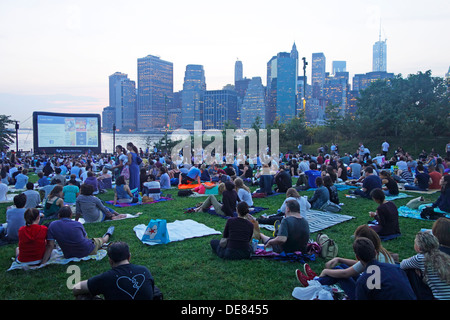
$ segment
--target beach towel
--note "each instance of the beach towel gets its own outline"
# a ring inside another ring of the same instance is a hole
[[[222,233],[207,226],[190,219],[184,220],[177,220],[173,222],[167,224],[167,230],[170,238],[170,242],[174,242],[181,241],[187,239],[206,236],[211,235],[221,235]],[[147,227],[147,224],[140,224],[132,228],[138,239],[145,244],[150,245],[155,245],[158,243],[143,242],[142,238]]]
[[[196,183],[193,183],[189,184],[180,184],[178,185],[178,189],[190,189],[198,187],[201,184]],[[216,184],[217,183],[208,182],[204,182],[205,185],[211,186],[215,186]]]
[[[431,221],[427,219],[424,219],[420,216],[421,212],[421,210],[417,209],[413,209],[406,206],[400,206],[398,209],[398,215],[402,217],[411,218],[420,220]],[[446,218],[450,218],[450,213],[448,213],[441,211],[442,213],[446,214]]]
[[[115,207],[126,207],[140,205],[144,205],[167,201],[173,200],[173,198],[163,197],[162,196],[159,200],[155,200],[150,202],[136,203],[117,203],[115,206],[114,203],[114,201],[106,201],[107,204],[114,205]]]
[[[399,193],[398,195],[394,195],[386,196],[385,199],[387,201],[391,201],[393,200],[405,198],[412,197],[412,196],[405,193]]]
[[[60,248],[58,248],[53,250],[50,258],[48,262],[44,264],[38,265],[33,265],[29,263],[23,263],[17,262],[15,258],[12,258],[13,262],[11,266],[7,271],[19,269],[26,270],[34,270],[42,268],[48,265],[55,264],[65,265],[70,263],[75,262],[91,260],[101,260],[107,255],[107,251],[103,249],[98,250],[97,254],[93,255],[89,255],[85,257],[79,258],[65,258]]]
[[[356,217],[347,215],[328,212],[315,210],[308,210],[305,215],[306,220],[307,220],[309,225],[310,233],[313,233],[330,227],[352,219]],[[260,224],[260,228],[266,229],[270,231],[274,231],[274,226],[270,225]]]
[[[118,219],[114,220],[104,220],[103,222],[113,221],[117,221],[131,218],[135,218],[139,217],[142,213],[143,212],[139,212],[135,214],[124,214],[127,215],[123,218]],[[85,221],[84,219],[80,217],[78,221],[79,222],[84,225]]]

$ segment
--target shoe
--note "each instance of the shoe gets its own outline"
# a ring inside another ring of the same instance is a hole
[[[106,235],[112,236],[112,235],[114,232],[115,227],[114,226],[110,226],[107,230],[107,232],[102,236],[104,237],[108,236]]]
[[[296,269],[296,276],[299,281],[303,286],[304,287],[308,287],[308,280],[311,280],[306,276],[298,269]]]
[[[313,278],[317,276],[317,275],[311,268],[306,262],[304,265],[304,271],[309,280],[315,279]]]

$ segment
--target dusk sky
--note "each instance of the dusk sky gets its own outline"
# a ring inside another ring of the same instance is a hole
[[[289,52],[295,40],[300,58],[305,56],[309,64],[307,71],[308,81],[311,75],[311,55],[315,52],[324,52],[329,72],[333,60],[346,60],[351,79],[355,73],[372,72],[372,45],[378,40],[381,20],[381,39],[387,39],[387,72],[404,75],[431,70],[434,76],[443,77],[450,67],[450,6],[448,0],[418,1],[379,0],[353,1],[299,1],[233,0],[225,1],[148,1],[120,1],[112,0],[70,1],[58,0],[20,1],[0,0],[0,114],[6,114],[23,123],[23,127],[31,127],[31,116],[33,111],[100,113],[108,104],[108,76],[118,71],[128,74],[130,79],[137,81],[137,59],[149,55],[156,55],[174,64],[174,91],[182,90],[184,72],[187,64],[200,64],[204,66],[208,90],[219,89],[234,82],[234,65],[237,58],[243,62],[245,77],[260,76],[265,85],[267,62],[279,52]]]

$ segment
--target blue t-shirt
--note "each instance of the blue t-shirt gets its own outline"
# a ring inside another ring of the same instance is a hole
[[[58,244],[63,252],[65,258],[70,258],[75,257],[79,258],[87,256],[94,250],[95,246],[92,240],[86,237],[87,234],[83,226],[80,222],[65,218],[51,222],[48,229],[47,236],[47,240],[54,240],[58,242]]]
[[[308,170],[304,172],[307,175],[308,179],[308,183],[310,188],[317,188],[317,186],[315,182],[316,178],[321,176],[321,172],[317,170]]]
[[[356,296],[356,300],[416,300],[416,297],[413,291],[407,276],[405,272],[397,266],[392,264],[383,263],[373,260],[366,268],[365,272],[357,279],[355,292]],[[367,269],[370,266],[374,266],[380,268],[378,269],[379,279],[379,288],[374,287],[371,290],[368,285],[369,284],[377,285],[377,275],[375,270],[368,274]]]
[[[7,236],[9,240],[18,240],[18,232],[19,228],[25,225],[24,213],[26,210],[26,208],[12,208],[7,210],[6,215],[6,221],[7,225],[6,230],[6,236]]]
[[[374,189],[378,188],[382,188],[382,182],[380,178],[376,175],[373,174],[368,176],[364,179],[362,187],[366,189],[365,193],[368,195],[370,195],[371,191]]]
[[[187,177],[188,177],[194,180],[201,175],[201,170],[196,167],[192,167],[189,171],[187,175]]]
[[[28,182],[29,177],[21,173],[15,177],[16,182],[15,187],[17,189],[21,189],[25,188],[25,187]]]
[[[161,189],[170,189],[171,187],[169,174],[165,173],[161,175],[160,180],[160,185]]]

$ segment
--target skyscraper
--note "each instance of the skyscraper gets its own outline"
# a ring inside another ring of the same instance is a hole
[[[265,91],[260,77],[253,77],[250,81],[248,85],[244,99],[242,105],[241,112],[241,116],[240,127],[243,129],[249,129],[252,125],[257,117],[259,117],[261,121],[261,127],[265,129]]]
[[[186,68],[183,87],[181,103],[182,103],[182,128],[188,130],[194,130],[194,121],[203,121],[203,100],[206,89],[205,75],[202,65],[187,65]]]
[[[235,76],[234,78],[235,82],[243,79],[243,65],[241,61],[237,60],[235,63]]]
[[[323,95],[323,88],[325,80],[326,64],[326,59],[324,53],[312,53],[312,69],[311,67],[312,76],[311,74],[312,96],[314,98],[321,98]]]
[[[337,73],[338,72],[346,72],[346,61],[333,61],[332,64],[332,73],[333,75]]]
[[[138,118],[137,127],[139,131],[163,131],[165,127],[170,107],[169,103],[173,101],[173,63],[163,60],[155,56],[150,55],[138,59],[138,80],[137,113]]]
[[[267,89],[266,120],[266,125],[273,123],[278,116],[280,123],[284,123],[289,121],[295,117],[297,112],[296,104],[297,86],[297,78],[298,56],[292,55],[292,53],[281,52],[271,58],[267,64]],[[292,48],[294,52],[295,46]]]
[[[382,41],[381,38],[381,32],[380,34],[379,41],[375,42],[373,46],[373,72],[382,71],[386,72],[387,70],[387,51],[386,40]]]
[[[211,90],[205,92],[204,98],[203,117],[203,130],[214,129],[223,130],[226,121],[230,122],[238,128],[240,124],[237,121],[237,107],[238,109],[237,94],[235,90]]]
[[[115,72],[115,73],[109,76],[109,106],[114,109],[114,122],[118,130],[122,130],[122,116],[123,112],[122,107],[122,81],[128,79],[128,75],[124,73],[119,72]]]

